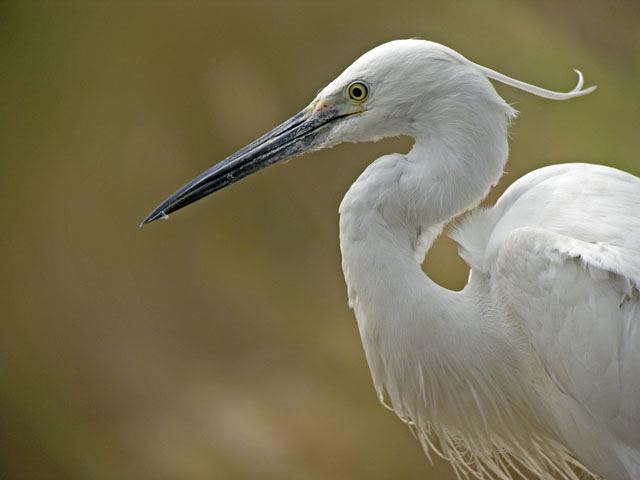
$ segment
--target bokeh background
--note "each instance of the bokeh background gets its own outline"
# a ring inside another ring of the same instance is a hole
[[[25,1],[0,3],[0,234],[0,479],[280,479],[285,478],[450,479],[453,473],[442,461],[431,466],[406,426],[379,405],[373,390],[352,312],[348,308],[340,262],[337,209],[344,192],[370,160],[388,152],[409,149],[409,139],[394,139],[367,145],[345,145],[265,170],[160,222],[138,229],[138,224],[153,207],[188,180],[301,109],[321,88],[364,51],[390,39],[420,37],[444,43],[475,61],[522,80],[562,91],[574,87],[576,66],[599,88],[593,95],[568,102],[551,102],[498,84],[497,89],[522,112],[511,131],[512,152],[506,175],[490,199],[527,171],[552,163],[582,161],[609,164],[640,175],[640,2],[552,1],[245,1],[226,2],[180,1]],[[450,239],[439,240],[424,268],[442,285],[460,289],[468,274]]]

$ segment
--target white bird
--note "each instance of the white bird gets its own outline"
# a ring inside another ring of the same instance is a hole
[[[477,205],[500,179],[508,154],[507,129],[516,112],[496,93],[489,78],[546,98],[562,100],[587,94],[596,87],[582,89],[582,74],[575,89],[567,93],[552,92],[513,79],[472,62],[445,46],[423,40],[400,40],[384,44],[363,55],[317,95],[310,105],[286,122],[191,181],[155,209],[143,223],[160,218],[273,163],[311,149],[402,135],[416,139],[410,153],[386,155],[372,162],[349,189],[340,207],[340,242],[350,305],[354,310],[377,394],[415,431],[426,452],[434,451],[452,463],[457,475],[509,479],[520,468],[543,478],[577,479],[581,470],[612,480],[640,479],[640,178],[612,168],[578,163],[550,166],[535,171],[514,182],[492,208],[474,210],[452,233],[472,271],[463,291],[450,291],[429,280],[420,267],[427,251],[449,221]]]

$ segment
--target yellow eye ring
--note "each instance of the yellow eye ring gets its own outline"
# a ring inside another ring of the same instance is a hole
[[[347,94],[350,100],[355,103],[362,103],[367,99],[369,91],[368,87],[365,83],[358,81],[354,81],[348,85],[347,90]]]

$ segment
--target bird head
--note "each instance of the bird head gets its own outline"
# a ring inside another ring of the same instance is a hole
[[[553,92],[520,82],[471,62],[456,52],[437,43],[414,39],[388,42],[365,53],[320,92],[307,107],[274,129],[207,170],[174,193],[147,216],[142,225],[163,217],[274,163],[309,151],[333,146],[343,142],[375,141],[382,138],[403,135],[422,138],[440,134],[442,126],[452,119],[461,118],[473,111],[480,115],[489,109],[500,111],[506,120],[514,112],[495,91],[488,77],[548,98],[562,99],[587,93],[594,88],[581,90],[582,77],[573,91],[565,94]]]
[[[508,107],[495,91],[486,77],[461,55],[443,45],[423,40],[396,40],[379,46],[364,54],[321,91],[310,105],[315,109],[337,109],[350,115],[336,121],[324,139],[317,145],[321,148],[347,142],[375,141],[383,138],[404,135],[419,137],[437,129],[455,114],[454,109],[465,110],[476,105],[483,109],[486,103],[492,103],[508,112]]]

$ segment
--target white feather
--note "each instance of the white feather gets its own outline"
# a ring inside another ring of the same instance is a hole
[[[516,112],[497,95],[488,77],[547,98],[564,99],[586,94],[581,74],[576,88],[564,95],[520,82],[471,62],[444,46],[415,39],[387,43],[365,54],[319,94],[318,99],[335,98],[351,81],[362,80],[372,86],[365,112],[339,124],[325,144],[363,140],[403,134],[417,139],[408,155],[391,154],[374,161],[350,188],[340,207],[340,236],[345,278],[376,389],[402,419],[413,426],[423,446],[451,461],[460,476],[511,478],[513,459],[540,478],[578,479],[576,469],[605,476],[609,480],[640,478],[640,313],[638,290],[640,271],[640,179],[607,167],[578,164],[553,166],[533,172],[512,185],[493,208],[474,212],[453,234],[472,269],[468,285],[460,292],[447,291],[426,277],[418,264],[447,221],[478,204],[500,177],[508,155],[507,128]]]

